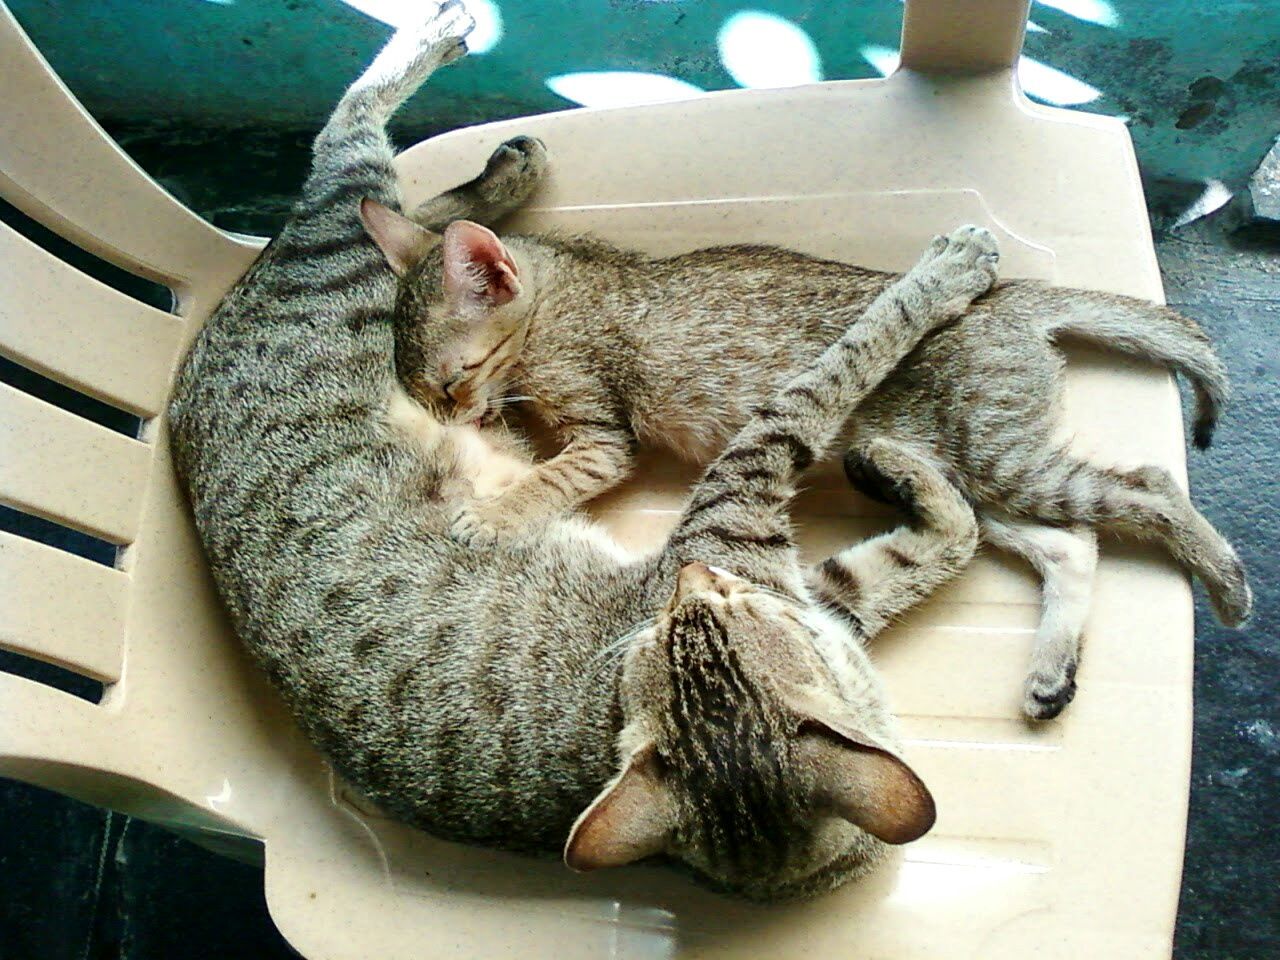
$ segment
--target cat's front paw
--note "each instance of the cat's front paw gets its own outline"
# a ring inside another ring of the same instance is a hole
[[[497,541],[499,534],[497,527],[491,522],[473,504],[457,509],[450,520],[450,536],[457,541],[473,548],[481,549],[493,546]]]
[[[461,0],[444,0],[423,24],[423,41],[431,50],[440,65],[451,63],[466,55],[467,51],[466,38],[475,27],[475,21],[467,11]]]
[[[492,499],[474,501],[459,508],[451,518],[450,533],[453,538],[474,547],[489,547],[499,540],[513,538],[534,524],[535,517],[528,509],[522,509],[519,499],[500,496]]]
[[[935,311],[948,320],[963,313],[975,299],[990,290],[998,278],[999,248],[995,237],[985,228],[969,225],[960,228],[946,237],[935,237],[912,272],[920,284],[925,296],[929,298]]]

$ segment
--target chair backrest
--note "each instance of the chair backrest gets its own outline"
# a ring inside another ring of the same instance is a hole
[[[940,800],[938,827],[866,881],[814,902],[767,910],[722,900],[663,870],[640,868],[584,879],[558,865],[443,843],[393,823],[331,777],[235,646],[210,585],[168,463],[161,404],[182,346],[258,248],[198,221],[125,159],[61,87],[6,13],[0,15],[0,195],[95,254],[176,289],[176,315],[138,308],[3,231],[4,263],[25,263],[17,287],[0,285],[0,350],[44,373],[150,419],[141,441],[105,433],[15,391],[3,392],[0,500],[127,546],[112,570],[9,536],[0,541],[0,643],[106,681],[109,692],[96,707],[13,677],[0,676],[0,771],[203,834],[264,838],[268,903],[284,934],[308,957],[693,955],[1014,957],[1167,956],[1176,904],[1189,768],[1191,609],[1186,581],[1166,562],[1135,550],[1103,560],[1080,696],[1060,721],[1030,727],[1019,718],[1020,677],[1039,604],[1034,581],[1018,568],[987,557],[876,647],[909,740],[909,754]],[[541,136],[554,155],[552,179],[514,228],[568,227],[664,253],[720,241],[772,241],[877,267],[907,267],[931,234],[965,221],[988,224],[1003,240],[1003,272],[1160,299],[1161,291],[1131,145],[1119,121],[1034,106],[1019,93],[1015,71],[1028,0],[908,0],[901,69],[889,79],[715,94],[686,102],[609,110],[579,110],[461,130],[416,146],[398,160],[410,204],[475,174],[497,141],[519,132]],[[1183,468],[1178,399],[1166,375],[1082,354],[1069,374],[1068,421],[1096,449]],[[687,475],[657,461],[596,509],[621,538],[640,547],[661,537],[685,495]],[[798,512],[815,554],[884,527],[888,519],[822,472]]]

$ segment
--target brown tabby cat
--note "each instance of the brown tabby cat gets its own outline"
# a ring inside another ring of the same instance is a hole
[[[400,376],[421,401],[456,422],[480,422],[518,395],[557,430],[564,449],[496,497],[459,506],[453,533],[468,543],[485,543],[596,496],[628,475],[636,443],[657,444],[696,462],[709,461],[762,401],[837,338],[895,276],[764,246],[721,247],[657,260],[583,237],[512,236],[502,240],[477,223],[453,221],[440,237],[397,214],[370,206],[366,225],[400,276]],[[876,438],[894,438],[934,464],[976,505],[987,541],[1027,558],[1043,579],[1043,611],[1026,680],[1024,710],[1033,719],[1054,717],[1071,701],[1097,551],[1094,528],[1162,542],[1182,565],[1202,579],[1221,619],[1232,626],[1248,617],[1252,595],[1236,552],[1194,507],[1166,470],[1100,467],[1074,454],[1058,429],[1063,362],[1051,344],[1060,334],[1079,337],[1173,367],[1189,379],[1197,397],[1196,442],[1206,447],[1228,387],[1224,369],[1196,323],[1166,308],[1125,297],[1018,281],[999,284],[956,324],[930,338],[858,409],[851,423],[846,469],[854,485],[879,500],[890,497],[871,449]],[[520,190],[530,194],[545,166],[545,150],[531,141]],[[439,229],[446,204],[438,199],[427,222]]]
[[[928,830],[935,815],[929,793],[898,755],[892,720],[860,642],[967,564],[977,541],[973,512],[937,471],[907,449],[880,440],[870,452],[915,508],[913,523],[804,570],[791,541],[787,511],[800,471],[828,449],[847,413],[929,332],[963,312],[994,281],[995,247],[986,232],[970,229],[934,242],[918,266],[869,305],[863,318],[747,423],[708,472],[670,541],[654,556],[634,560],[579,518],[552,519],[533,538],[469,548],[448,534],[455,507],[506,441],[496,432],[439,423],[399,389],[393,362],[395,277],[361,227],[361,197],[398,206],[386,118],[437,67],[460,55],[471,19],[451,0],[417,26],[400,30],[346,94],[315,142],[313,166],[291,221],[201,330],[175,384],[167,423],[176,460],[215,579],[239,634],[313,740],[351,783],[391,814],[440,836],[525,851],[563,850],[570,866],[589,870],[661,853],[689,865],[708,884],[756,898],[779,898],[824,890],[856,876],[885,851]]]

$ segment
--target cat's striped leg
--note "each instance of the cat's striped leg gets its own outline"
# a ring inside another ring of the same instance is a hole
[[[1180,565],[1200,578],[1222,623],[1236,627],[1247,619],[1252,609],[1252,593],[1244,566],[1233,547],[1194,506],[1188,496],[1166,469],[1148,465],[1130,469],[1095,465],[1065,448],[1051,451],[1022,471],[1019,479],[998,502],[1001,511],[1019,519],[1048,524],[1089,524],[1098,530],[1162,544]]]
[[[1049,719],[1059,714],[1074,698],[1076,691],[1075,679],[1084,627],[1089,612],[1097,560],[1097,539],[1089,527],[1063,528],[1013,521],[984,514],[981,518],[983,539],[992,545],[1024,557],[1042,578],[1042,610],[1032,649],[1025,689],[1024,711],[1031,719]]]
[[[767,586],[799,593],[788,509],[798,477],[811,463],[824,456],[852,411],[928,333],[961,314],[995,282],[998,254],[994,237],[984,229],[970,226],[934,240],[916,267],[878,296],[859,319],[804,373],[792,380],[766,405],[758,410],[706,472],[667,547],[678,559],[701,560],[738,572]]]
[[[384,127],[394,112],[438,68],[466,54],[465,36],[474,28],[474,22],[459,0],[447,0],[439,5],[429,1],[423,4],[426,12],[421,22],[399,28],[367,68],[348,89],[315,141],[312,174],[304,185],[301,202],[302,208],[350,198],[351,217],[357,224],[361,181],[367,181],[366,195],[396,208],[400,200],[391,163],[393,153]],[[342,198],[331,197],[335,185],[343,189]]]
[[[451,523],[451,536],[475,547],[490,545],[499,538],[512,536],[537,527],[540,521],[571,510],[622,482],[632,470],[634,441],[630,434],[611,426],[591,424],[578,426],[569,433],[567,446],[558,455],[539,464],[493,499],[468,502],[459,506]]]
[[[807,576],[808,587],[815,597],[849,621],[862,638],[873,637],[887,625],[960,573],[973,557],[977,542],[977,524],[972,509],[962,495],[927,459],[894,440],[876,439],[858,449],[860,457],[890,484],[911,515],[912,522],[844,550],[809,569]]]

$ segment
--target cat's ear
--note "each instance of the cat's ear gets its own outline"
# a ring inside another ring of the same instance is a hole
[[[575,822],[565,847],[564,862],[574,871],[585,871],[624,865],[662,852],[674,826],[669,792],[663,784],[652,746],[636,752],[621,775],[604,789]]]
[[[891,750],[838,718],[810,715],[801,724],[797,749],[800,760],[807,769],[817,803],[883,841],[893,844],[907,843],[924,835],[935,823],[936,809],[930,792],[915,772]]]
[[[450,299],[485,308],[499,307],[516,298],[520,292],[517,264],[495,233],[480,225],[464,219],[449,224],[444,233],[444,286],[446,294]]]
[[[428,230],[401,214],[378,202],[367,197],[362,199],[360,206],[361,219],[368,234],[381,250],[393,271],[399,276],[403,276],[415,265],[438,238]]]

